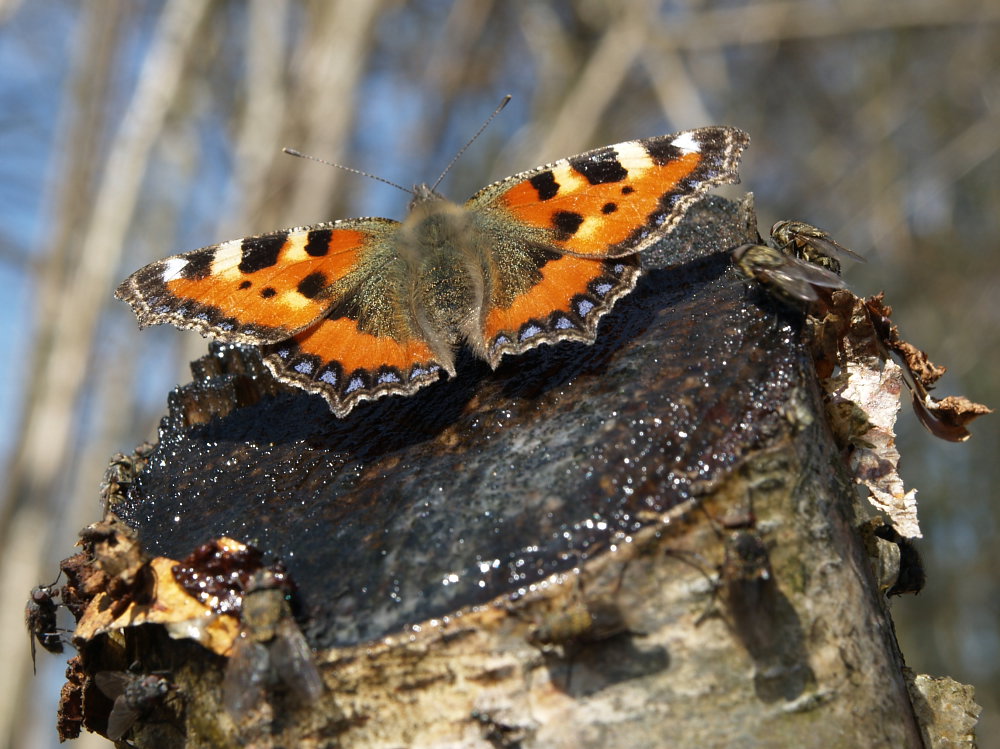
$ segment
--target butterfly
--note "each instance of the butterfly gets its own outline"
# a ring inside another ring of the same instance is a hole
[[[518,354],[543,344],[569,340],[593,343],[600,318],[634,288],[641,271],[637,255],[672,231],[702,194],[718,184],[738,182],[738,163],[750,139],[743,131],[726,127],[709,127],[607,146],[531,169],[486,186],[461,205],[447,200],[426,184],[414,187],[407,217],[401,222],[380,218],[346,219],[230,241],[159,260],[135,272],[118,287],[115,295],[132,306],[141,327],[166,322],[227,342],[259,345],[265,364],[278,380],[324,397],[336,417],[345,417],[358,403],[391,394],[409,394],[455,372],[456,349],[463,344],[495,369],[505,354]]]

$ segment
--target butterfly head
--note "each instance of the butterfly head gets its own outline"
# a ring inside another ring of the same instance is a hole
[[[447,200],[444,196],[439,193],[432,187],[426,183],[421,183],[414,186],[411,191],[413,196],[410,202],[409,207],[411,211],[417,206],[423,204]]]

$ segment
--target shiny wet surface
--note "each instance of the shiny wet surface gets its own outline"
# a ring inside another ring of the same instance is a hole
[[[314,647],[345,645],[376,638],[462,607],[517,593],[554,572],[573,567],[694,496],[747,454],[787,428],[779,409],[804,372],[797,317],[753,288],[731,265],[727,250],[746,241],[733,204],[713,199],[691,213],[669,240],[643,257],[648,269],[634,290],[602,320],[596,344],[562,343],[506,358],[496,372],[469,355],[459,354],[458,375],[405,398],[394,396],[358,406],[346,419],[336,419],[319,397],[283,390],[256,400],[255,387],[274,389],[251,352],[218,347],[205,370],[217,374],[172,395],[172,410],[161,426],[160,444],[118,513],[139,531],[149,553],[179,558],[221,534],[249,543],[282,560],[296,582],[309,621],[304,629]],[[187,427],[182,414],[198,399],[215,397],[249,403],[205,424]]]

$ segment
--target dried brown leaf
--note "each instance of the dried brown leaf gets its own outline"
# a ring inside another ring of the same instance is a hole
[[[869,489],[871,503],[887,514],[893,526],[905,538],[921,536],[916,514],[915,490],[906,491],[897,469],[900,456],[895,444],[894,427],[903,384],[909,387],[915,412],[923,425],[937,437],[951,441],[964,441],[970,436],[965,426],[969,421],[992,411],[985,406],[954,395],[937,401],[927,392],[946,370],[929,360],[926,354],[900,337],[898,329],[890,318],[892,310],[881,294],[862,300],[849,291],[836,291],[832,296],[825,317],[810,321],[813,352],[820,375],[836,370],[831,364],[835,358],[839,373],[824,380],[829,398],[828,407],[832,425],[841,443],[853,447],[850,463],[857,481]],[[902,368],[889,356],[896,353],[902,363]]]
[[[935,399],[925,392],[915,387],[911,394],[914,410],[923,425],[933,434],[942,439],[955,442],[966,441],[972,434],[965,428],[966,424],[982,415],[993,413],[993,410],[984,405],[973,402],[962,396],[948,396],[940,400]]]
[[[979,416],[993,412],[989,408],[960,396],[949,396],[940,400],[931,397],[928,392],[946,371],[945,367],[934,364],[923,351],[901,338],[897,327],[890,319],[892,308],[884,304],[884,296],[880,294],[864,301],[885,347],[899,356],[909,374],[913,408],[920,422],[935,436],[950,441],[965,441],[971,436],[964,425]]]
[[[916,509],[915,490],[906,490],[898,471],[899,455],[895,442],[894,426],[900,405],[900,395],[904,385],[902,369],[889,358],[869,309],[863,301],[848,291],[834,293],[831,308],[831,325],[841,325],[846,319],[851,322],[841,338],[840,372],[825,381],[831,422],[842,443],[852,447],[849,463],[856,481],[868,488],[872,504],[887,515],[893,526],[904,537],[921,537]]]
[[[239,623],[235,616],[215,614],[210,607],[201,603],[176,582],[172,570],[178,561],[164,557],[152,559],[148,567],[153,571],[155,596],[149,603],[129,602],[122,612],[117,613],[110,596],[104,591],[93,598],[74,632],[74,640],[87,641],[104,633],[123,628],[145,624],[164,624],[172,637],[194,639],[207,648],[220,655],[228,653],[239,632]]]
[[[925,387],[930,388],[947,371],[945,367],[934,364],[924,352],[906,341],[898,340],[891,348],[902,357],[913,377],[921,382]]]
[[[924,388],[931,389],[936,381],[947,371],[945,367],[934,364],[924,352],[901,338],[897,327],[891,320],[892,308],[884,303],[884,293],[865,299],[865,304],[882,339],[883,344],[902,359],[914,381],[919,382]]]

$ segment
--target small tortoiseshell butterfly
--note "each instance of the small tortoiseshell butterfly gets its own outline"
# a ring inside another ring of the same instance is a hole
[[[455,375],[455,350],[461,342],[496,369],[502,357],[561,340],[593,342],[600,318],[635,285],[641,270],[636,256],[675,228],[691,205],[712,186],[738,182],[738,161],[750,138],[734,128],[710,127],[607,146],[520,173],[483,188],[463,205],[450,202],[426,185],[415,186],[408,215],[402,223],[382,218],[347,219],[226,242],[152,263],[125,279],[115,294],[133,307],[141,327],[166,322],[229,342],[260,345],[265,363],[277,379],[323,396],[336,416],[346,416],[360,401],[395,393],[407,395],[439,379],[441,372]]]

